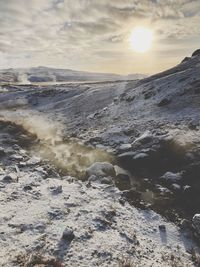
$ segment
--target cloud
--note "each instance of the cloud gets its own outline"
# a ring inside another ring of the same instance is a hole
[[[168,51],[173,50],[177,40],[182,40],[184,50],[190,51],[191,44],[189,40],[195,40],[195,46],[199,43],[198,37],[200,33],[200,0],[178,0],[174,1],[170,0],[67,0],[0,0],[0,49],[2,61],[0,67],[42,65],[51,65],[55,66],[81,68],[91,70],[95,64],[99,64],[105,60],[100,60],[101,56],[113,60],[119,55],[121,60],[129,58],[130,53],[128,40],[131,30],[138,25],[145,25],[152,29],[156,34],[156,44],[154,48],[154,52],[159,51],[159,58],[163,47],[163,54],[166,53],[166,44],[168,47]],[[121,65],[126,64],[125,60]]]

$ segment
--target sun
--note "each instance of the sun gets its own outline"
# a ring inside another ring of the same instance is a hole
[[[143,27],[136,27],[132,32],[130,38],[130,40],[131,46],[134,51],[138,53],[144,53],[148,51],[151,48],[153,39],[153,32],[147,28]]]

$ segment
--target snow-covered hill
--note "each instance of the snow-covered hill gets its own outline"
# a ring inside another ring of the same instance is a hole
[[[139,80],[95,81],[89,81],[52,85],[30,84],[22,85],[2,84],[0,94],[0,116],[1,120],[0,143],[2,147],[0,151],[2,167],[0,188],[2,207],[1,245],[4,249],[1,253],[3,266],[36,266],[40,264],[56,266],[96,266],[125,266],[126,261],[130,266],[197,266],[200,257],[193,252],[200,250],[194,240],[194,233],[198,239],[200,235],[199,215],[193,216],[200,213],[200,140],[200,54],[197,50],[192,56],[185,59],[177,66],[164,72]],[[35,75],[40,75],[44,68],[35,70]],[[76,76],[76,72],[72,72],[70,77]],[[193,258],[189,255],[192,248]],[[108,163],[95,163],[104,161]]]
[[[79,71],[68,69],[58,69],[45,67],[39,66],[41,67],[35,67],[27,69],[5,69],[0,70],[0,82],[9,82],[14,83],[16,82],[24,84],[30,83],[45,82],[50,82],[54,83],[59,82],[69,82],[82,81],[80,82],[89,81],[100,81],[127,80],[144,78],[146,75],[138,74],[133,74],[125,76],[121,75],[114,74],[108,73],[95,73],[89,72]]]

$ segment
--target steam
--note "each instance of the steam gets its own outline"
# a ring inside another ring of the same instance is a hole
[[[18,78],[19,83],[24,84],[30,84],[30,80],[29,82],[28,77],[26,73],[19,73]]]
[[[61,173],[81,178],[84,177],[85,172],[86,168],[93,164],[95,162],[101,162],[105,161],[112,162],[113,160],[113,156],[105,151],[98,149],[89,147],[82,144],[77,140],[72,140],[64,141],[63,134],[63,128],[62,124],[55,122],[51,120],[46,116],[42,116],[39,114],[27,113],[21,112],[21,113],[11,112],[4,116],[4,120],[12,122],[22,127],[31,134],[35,135],[38,140],[38,144],[31,148],[30,153],[35,156],[39,156],[43,159],[46,159],[51,162],[54,166],[58,168]]]

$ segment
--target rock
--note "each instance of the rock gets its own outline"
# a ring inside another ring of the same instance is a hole
[[[164,225],[159,225],[159,230],[163,232],[166,232],[166,226]]]
[[[14,144],[13,147],[14,150],[19,150],[20,148],[20,146],[16,144]]]
[[[27,165],[26,162],[19,162],[19,166],[21,167],[25,167]]]
[[[0,167],[0,174],[5,174],[5,170],[4,169]]]
[[[124,152],[129,150],[133,147],[132,146],[131,144],[121,144],[119,147],[120,152]]]
[[[191,224],[189,220],[185,219],[183,219],[182,221],[181,219],[180,226],[182,229],[189,228],[190,228]]]
[[[41,159],[40,157],[33,156],[33,157],[29,159],[26,163],[26,165],[35,165],[39,163],[40,163]]]
[[[56,195],[62,193],[63,189],[62,191],[62,185],[58,185],[60,186],[55,186],[49,187],[49,191],[50,190],[52,194]]]
[[[23,156],[22,156],[18,154],[13,154],[13,156],[12,154],[10,158],[14,160],[23,160]]]
[[[104,184],[112,184],[113,182],[112,177],[104,177],[101,179],[101,183]]]
[[[92,175],[88,178],[88,182],[95,182],[105,184],[113,184],[113,180],[112,177],[108,176],[109,177],[95,176],[97,175]]]
[[[156,105],[160,107],[163,106],[168,105],[171,101],[172,100],[168,98],[164,98]]]
[[[160,178],[161,180],[171,183],[177,182],[181,180],[182,178],[182,173],[175,173],[171,172],[167,172],[162,176]]]
[[[116,103],[119,101],[119,97],[114,97],[113,102]]]
[[[75,238],[75,235],[73,230],[67,227],[66,227],[63,233],[62,238],[64,240],[70,242]]]
[[[131,152],[126,152],[118,155],[118,160],[123,162],[130,161],[131,161],[136,154],[136,152],[135,152],[129,151]]]
[[[191,193],[192,191],[192,187],[188,185],[185,185],[183,188],[183,192],[187,194],[187,193]]]
[[[49,219],[52,220],[58,220],[63,219],[63,218],[65,214],[66,213],[62,211],[62,210],[54,208],[51,208],[48,212]]]
[[[0,147],[0,156],[4,156],[6,154],[4,148]]]
[[[200,235],[200,214],[195,214],[193,218],[192,219],[192,225],[198,235]]]
[[[141,135],[141,136],[134,140],[135,141],[131,144],[134,145],[135,143],[139,143],[138,142],[142,144],[146,144],[152,141],[153,139],[153,135],[149,132],[151,131],[147,131],[145,132]]]
[[[34,227],[34,229],[38,231],[40,233],[44,233],[46,226],[44,223],[37,223]]]
[[[133,158],[134,160],[145,159],[149,157],[148,154],[144,153],[140,153],[136,154]]]
[[[5,184],[0,182],[0,189],[5,188]]]
[[[40,167],[36,167],[35,170],[44,174],[47,175],[47,173],[44,169],[43,167],[39,166]]]
[[[25,185],[23,188],[24,191],[31,191],[33,188],[29,185]]]
[[[175,183],[174,182],[171,186],[171,187],[173,191],[177,191],[177,192],[181,190],[181,186]]]
[[[171,192],[169,189],[158,184],[157,183],[156,187],[158,191],[162,194],[170,194]]]
[[[91,177],[93,175],[99,177],[107,177],[112,176],[110,177],[115,177],[116,175],[114,167],[111,163],[103,162],[96,162],[87,169],[86,170],[86,175],[87,177]]]
[[[5,183],[11,183],[17,178],[12,174],[8,175],[7,175],[3,177],[2,182]]]

